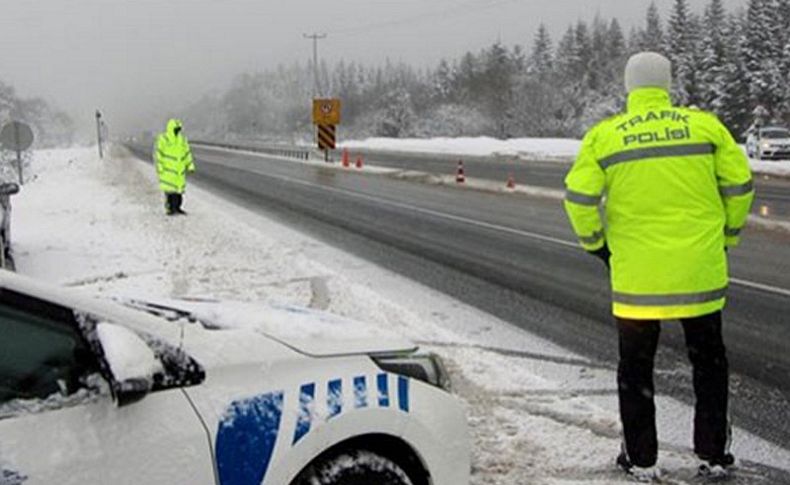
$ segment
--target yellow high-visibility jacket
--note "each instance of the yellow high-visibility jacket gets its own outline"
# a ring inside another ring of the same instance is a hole
[[[181,133],[175,134],[176,128],[181,128],[182,124],[178,119],[170,119],[167,124],[166,131],[158,135],[155,148],[154,155],[161,190],[166,193],[184,193],[186,186],[186,173],[195,171],[195,167],[187,138]]]
[[[627,111],[602,122],[587,133],[576,161],[566,178],[565,208],[582,247],[589,251],[600,249],[606,242],[611,252],[611,274],[613,313],[618,317],[636,319],[669,319],[701,316],[724,308],[728,274],[725,247],[735,246],[746,222],[754,194],[751,173],[746,156],[720,121],[713,115],[699,110],[673,107],[668,92],[657,88],[641,88],[629,94]]]

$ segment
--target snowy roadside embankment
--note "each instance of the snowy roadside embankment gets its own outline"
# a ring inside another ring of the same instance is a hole
[[[91,149],[37,152],[31,169],[35,176],[14,199],[13,242],[19,272],[56,283],[116,297],[200,297],[312,307],[359,320],[371,326],[395,332],[440,353],[448,362],[459,397],[466,403],[473,440],[473,485],[574,484],[628,484],[612,465],[620,442],[614,369],[569,352],[451,298],[319,242],[289,228],[191,185],[185,198],[186,217],[166,217],[152,167],[117,151],[101,162]],[[695,462],[689,448],[691,407],[659,395],[659,422],[662,452],[660,463],[678,483],[691,483]],[[743,460],[790,471],[790,453],[736,428],[734,453]],[[657,369],[674,374],[679,369]]]
[[[554,138],[523,138],[502,140],[486,137],[460,137],[458,138],[440,138],[422,139],[406,138],[402,139],[386,138],[370,138],[363,140],[351,140],[340,144],[340,148],[374,150],[397,152],[450,155],[457,157],[489,157],[493,159],[505,157],[523,161],[552,161],[570,164],[575,158],[581,146],[581,141],[576,139]],[[757,174],[771,175],[790,178],[790,160],[776,161],[762,161],[750,158],[752,169]]]
[[[457,138],[437,138],[427,139],[405,138],[401,139],[385,138],[370,138],[359,141],[348,141],[340,144],[341,148],[436,154],[459,156],[490,157],[509,157],[514,159],[530,161],[548,161],[569,162],[573,160],[581,145],[579,140],[570,139],[528,138],[501,140],[488,137],[461,137]]]

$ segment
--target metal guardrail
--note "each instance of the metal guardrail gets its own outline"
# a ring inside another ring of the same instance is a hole
[[[201,140],[191,140],[191,144],[199,145],[222,148],[251,151],[271,155],[297,159],[302,160],[309,160],[312,150],[308,148],[297,147],[281,145],[269,145],[248,143],[217,142]]]

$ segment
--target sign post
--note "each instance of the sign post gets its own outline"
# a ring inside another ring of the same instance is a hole
[[[102,123],[101,119],[102,115],[100,111],[97,109],[95,114],[97,127],[97,131],[98,149],[100,159],[103,159],[102,134]]]
[[[17,121],[13,121],[6,124],[0,132],[0,143],[6,149],[11,150],[16,152],[16,162],[19,180],[19,184],[23,185],[23,170],[21,153],[31,146],[34,139],[34,135],[31,128],[27,124]]]
[[[329,149],[336,149],[336,126],[340,124],[341,118],[341,103],[339,99],[333,98],[317,98],[313,100],[313,122],[317,127],[317,138],[318,148],[324,151],[325,157],[325,161],[329,162]]]

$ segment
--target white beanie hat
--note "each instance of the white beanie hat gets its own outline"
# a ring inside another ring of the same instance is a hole
[[[663,55],[653,52],[644,52],[633,55],[628,61],[625,70],[625,83],[626,89],[629,93],[638,88],[649,87],[661,88],[669,91],[672,83],[671,62]]]

